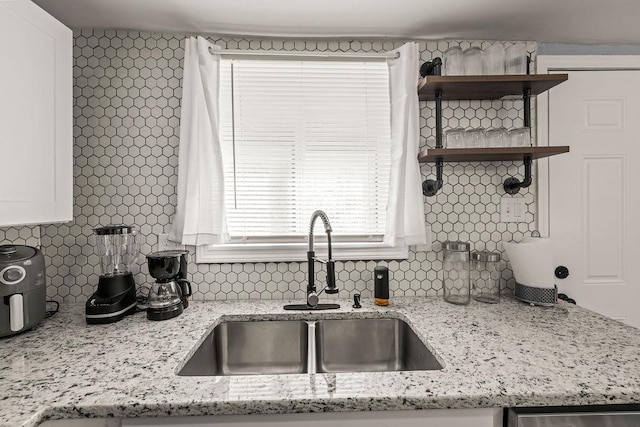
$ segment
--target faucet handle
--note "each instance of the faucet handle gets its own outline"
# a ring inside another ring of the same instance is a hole
[[[308,294],[307,299],[307,306],[313,308],[314,308],[318,305],[319,301],[319,298],[317,293],[316,292],[312,292]]]
[[[338,292],[336,288],[335,269],[335,262],[332,260],[328,260],[326,264],[327,276],[326,278],[327,282],[327,289],[324,291],[329,294],[334,294]]]

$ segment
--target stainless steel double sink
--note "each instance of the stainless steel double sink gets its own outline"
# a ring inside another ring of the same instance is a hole
[[[443,369],[441,365],[407,323],[399,319],[384,318],[380,319],[338,319],[309,321],[305,320],[282,320],[232,321],[220,323],[206,338],[177,374],[184,376],[210,376],[361,372],[432,370]]]

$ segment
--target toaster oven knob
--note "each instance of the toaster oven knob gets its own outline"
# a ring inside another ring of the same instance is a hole
[[[20,266],[9,266],[0,271],[0,282],[7,285],[13,285],[18,283],[22,281],[26,275],[26,272],[24,268]]]

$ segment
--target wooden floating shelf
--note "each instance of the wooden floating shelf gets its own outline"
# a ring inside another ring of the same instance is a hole
[[[545,147],[522,147],[514,148],[510,147],[488,148],[471,148],[449,149],[428,149],[419,153],[418,157],[419,163],[434,163],[438,160],[442,160],[446,162],[506,161],[521,161],[526,157],[531,157],[532,160],[569,152],[570,146],[547,146]]]
[[[531,89],[531,95],[537,95],[567,80],[569,74],[542,74],[538,75],[493,75],[471,76],[425,76],[418,85],[419,100],[424,101],[435,101],[435,91],[441,90],[443,100],[493,100],[512,95],[522,96],[525,89]]]

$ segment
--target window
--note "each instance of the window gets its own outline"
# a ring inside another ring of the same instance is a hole
[[[305,248],[311,214],[316,209],[323,209],[330,217],[336,258],[357,259],[396,258],[406,256],[406,249],[384,247],[381,242],[385,229],[391,147],[388,67],[385,62],[305,60],[241,59],[222,58],[221,62],[220,103],[220,128],[225,169],[227,215],[231,244],[199,248],[198,261],[211,262],[252,261],[292,261],[305,259]],[[320,242],[325,232],[318,224],[315,233]]]

